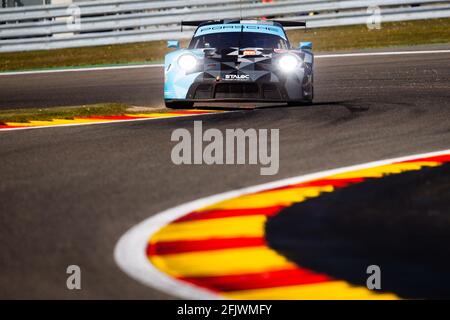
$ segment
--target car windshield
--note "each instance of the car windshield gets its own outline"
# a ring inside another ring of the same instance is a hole
[[[198,36],[193,38],[189,46],[190,49],[207,48],[226,49],[231,47],[250,48],[280,49],[288,49],[289,46],[287,41],[279,36],[266,33],[248,32],[223,32],[221,33],[215,33]]]

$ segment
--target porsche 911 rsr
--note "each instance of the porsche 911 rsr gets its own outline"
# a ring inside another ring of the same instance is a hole
[[[293,48],[289,42],[283,26],[305,26],[304,22],[224,20],[203,22],[199,21],[183,22],[182,25],[198,26],[188,48],[180,50],[178,41],[168,41],[168,47],[178,49],[166,55],[165,60],[165,73],[164,96],[166,106],[170,108],[188,108],[199,102],[281,102],[290,104],[311,103],[314,95],[313,82],[313,71],[314,59],[311,42],[301,42],[298,48]]]

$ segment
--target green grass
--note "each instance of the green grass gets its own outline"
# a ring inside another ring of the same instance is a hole
[[[122,115],[126,113],[139,113],[139,111],[130,110],[129,106],[125,104],[115,104],[112,103],[108,104],[99,104],[83,106],[69,107],[41,108],[24,109],[0,110],[0,123],[13,122],[26,122],[32,120],[40,120],[65,119],[73,119],[73,117],[90,116]],[[156,109],[151,112],[161,112],[161,110],[156,110]]]
[[[450,19],[435,19],[431,20],[425,20],[389,23],[383,23],[381,30],[369,30],[365,25],[310,29],[306,30],[288,30],[289,37],[294,46],[300,41],[313,41],[315,52],[326,51],[335,51],[393,46],[445,43],[450,43]],[[164,54],[168,52],[165,41],[156,41],[141,43],[92,47],[11,53],[0,53],[0,71],[8,71],[68,67],[74,67],[109,64],[154,63],[163,61]],[[186,39],[182,44],[186,46]]]
[[[307,30],[292,30],[287,32],[291,42],[295,45],[300,41],[312,41],[314,50],[317,51],[335,51],[396,46],[408,46],[426,44],[437,44],[450,43],[450,19],[434,19],[432,20],[424,20],[388,23],[383,23],[380,29],[369,30],[365,25],[349,26],[344,26],[336,28],[322,28]]]
[[[0,71],[28,70],[35,69],[42,69],[60,67],[76,67],[111,64],[146,63],[152,63],[161,62],[167,50],[165,41],[154,41],[156,42],[139,43],[120,45],[74,48],[52,50],[6,53],[0,53]]]

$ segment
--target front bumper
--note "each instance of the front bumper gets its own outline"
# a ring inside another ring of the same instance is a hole
[[[186,100],[195,101],[247,101],[251,102],[256,101],[289,101],[289,97],[284,87],[276,83],[269,83],[226,81],[210,81],[208,82],[196,82],[191,85],[186,96]]]

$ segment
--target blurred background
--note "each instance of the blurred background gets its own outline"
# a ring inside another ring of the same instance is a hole
[[[250,19],[254,18],[267,19],[301,20],[307,22],[307,29],[288,29],[288,35],[294,48],[301,41],[312,41],[316,52],[326,52],[394,46],[406,46],[449,43],[450,39],[450,0],[404,0],[400,1],[384,0],[232,0],[225,1],[213,0],[108,0],[104,1],[68,0],[2,0],[0,12],[0,71],[84,65],[161,62],[167,50],[165,40],[180,38],[184,46],[194,31],[190,27],[180,28],[180,21],[237,18]]]

